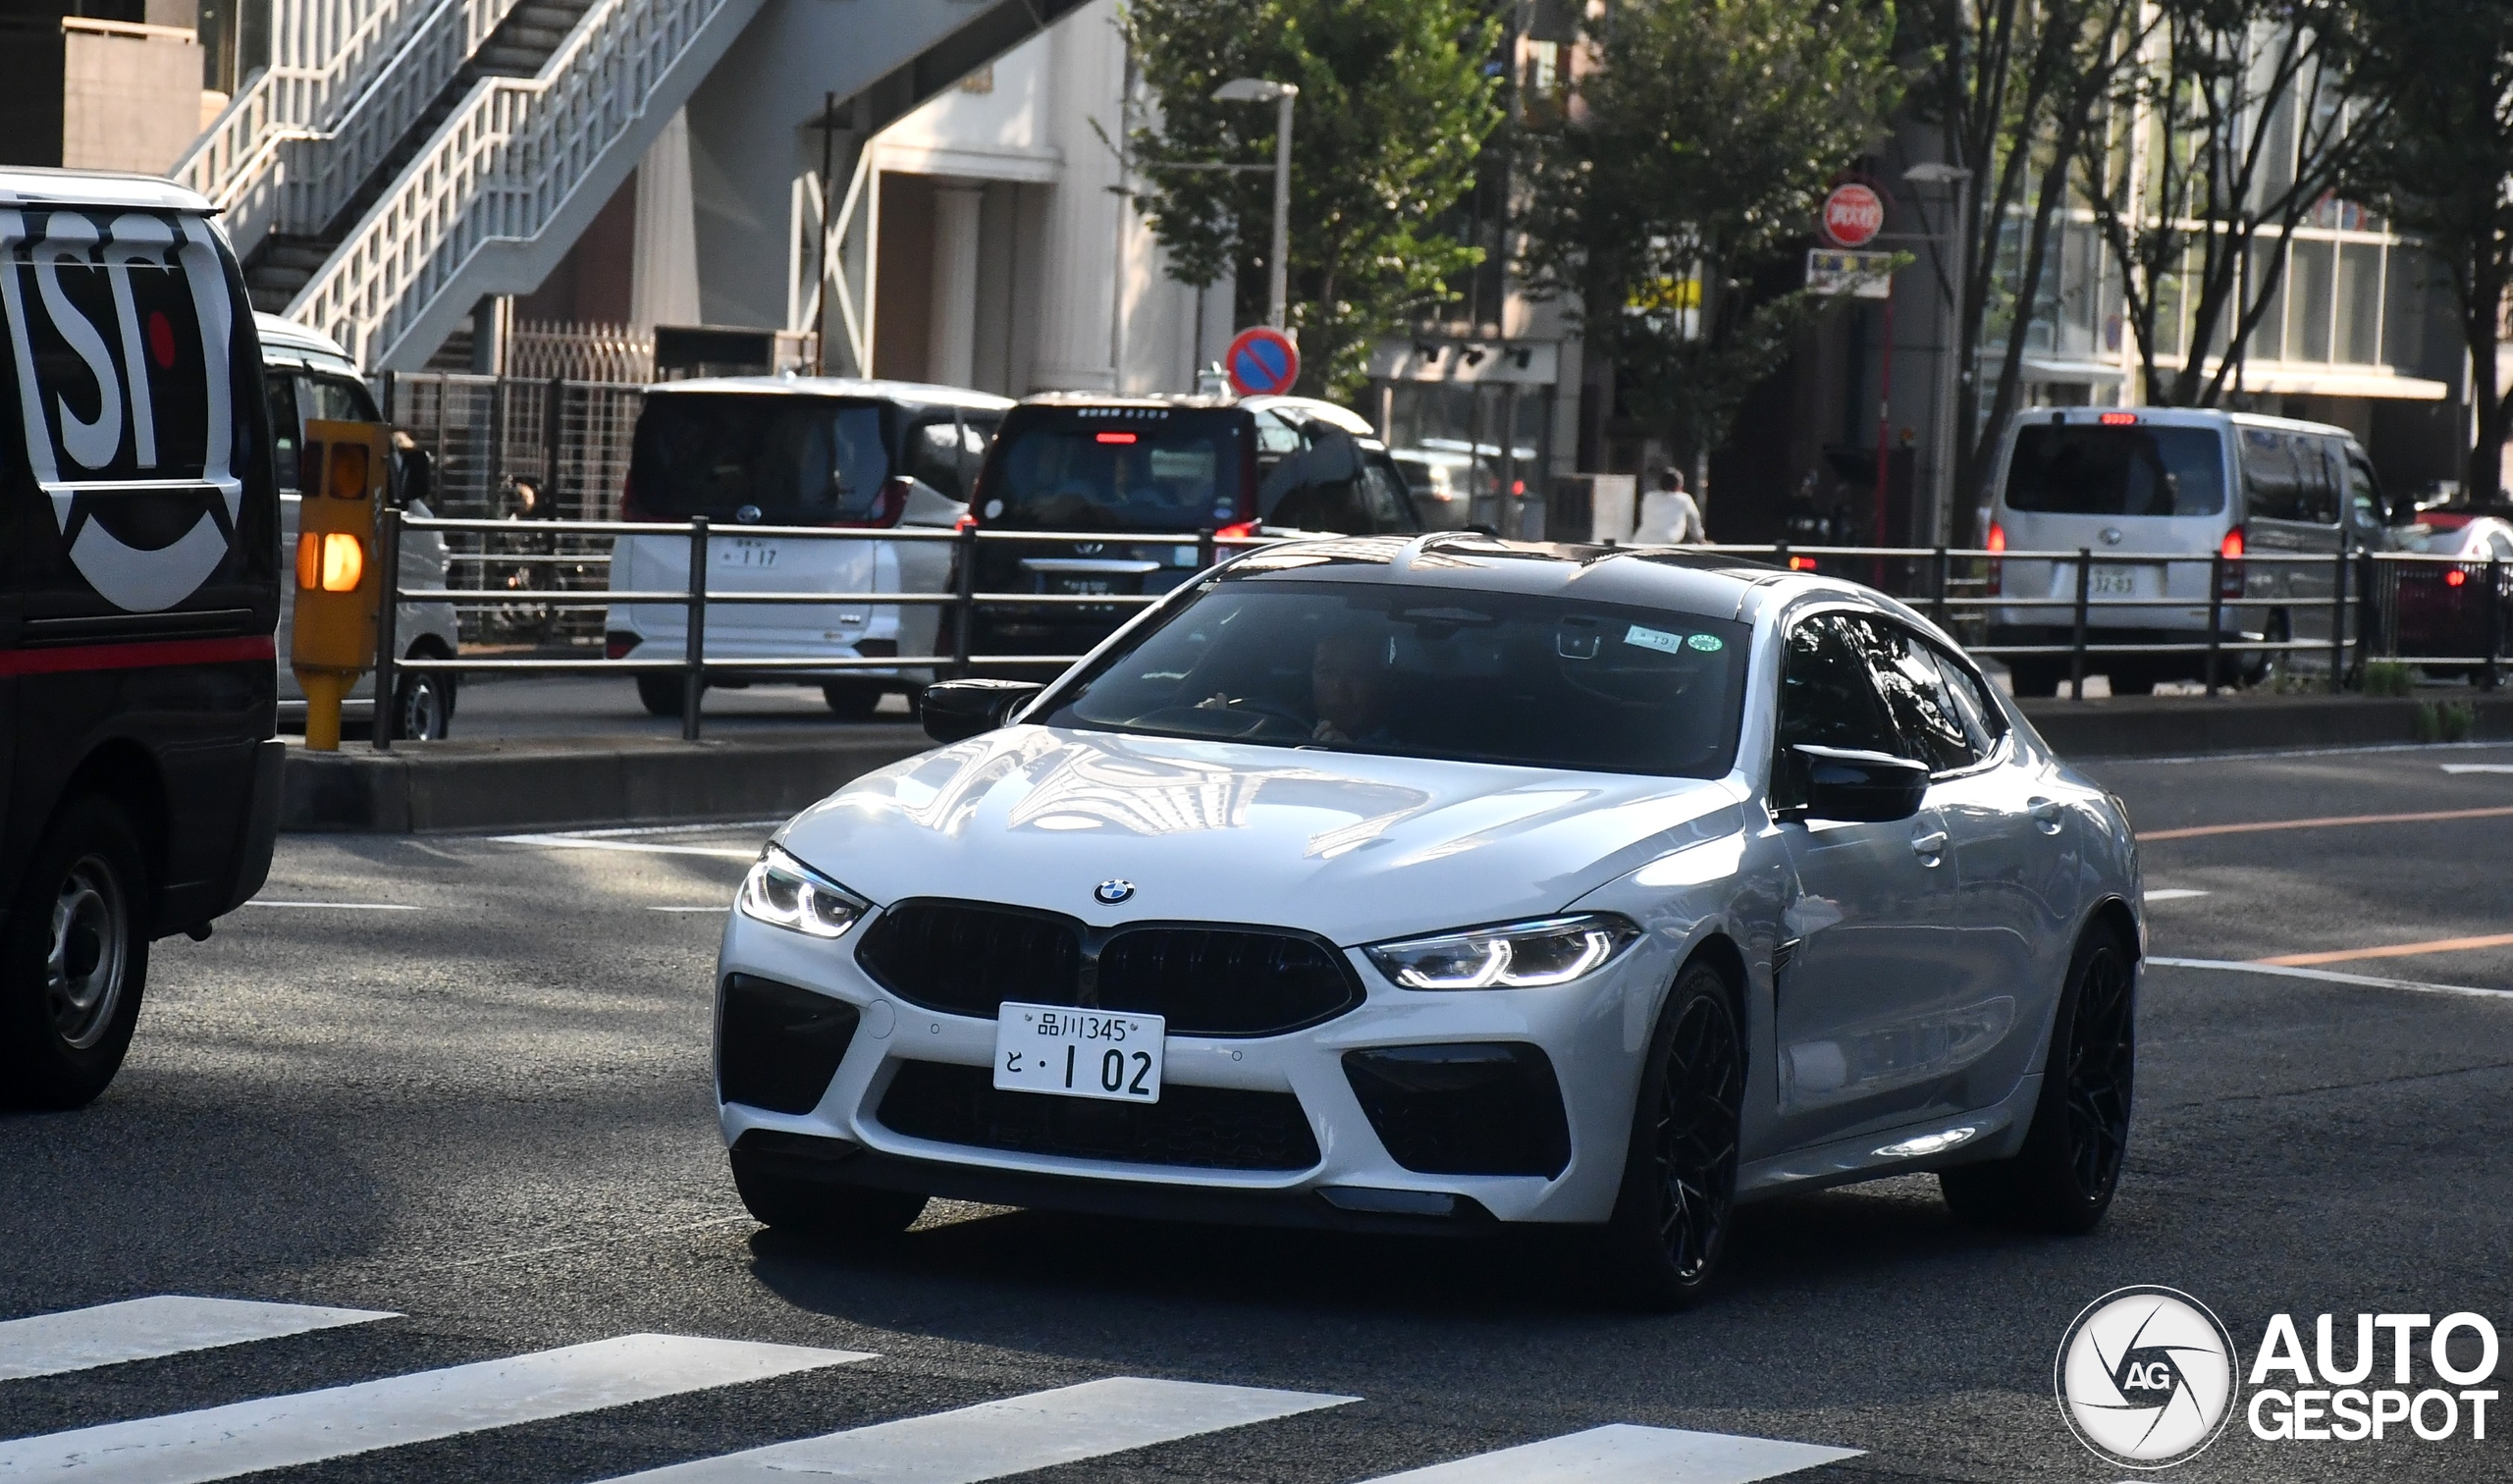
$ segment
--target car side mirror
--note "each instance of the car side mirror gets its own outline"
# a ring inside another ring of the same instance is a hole
[[[1880,822],[1908,819],[1919,811],[1930,782],[1930,770],[1923,763],[1876,752],[1799,743],[1791,749],[1796,766],[1804,771],[1806,805],[1791,817],[1849,822]]]
[[[989,678],[972,678],[932,683],[923,693],[921,706],[924,728],[933,740],[946,745],[1001,727],[1011,712],[1045,689],[1043,683]]]

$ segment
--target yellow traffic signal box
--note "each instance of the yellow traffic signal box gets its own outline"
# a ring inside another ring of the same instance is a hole
[[[304,424],[297,545],[294,554],[294,603],[291,662],[309,702],[305,744],[313,750],[338,750],[342,700],[375,659],[383,565],[376,545],[387,481],[388,430],[377,424],[310,419]]]

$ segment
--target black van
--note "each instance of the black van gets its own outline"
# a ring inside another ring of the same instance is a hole
[[[204,937],[211,922],[259,890],[273,852],[282,754],[274,735],[279,512],[255,327],[237,264],[203,198],[157,179],[14,168],[0,171],[0,1106],[74,1108],[99,1095],[118,1070],[137,1019],[151,940],[182,931]]]
[[[1065,543],[981,542],[974,589],[986,593],[1151,595],[1173,590],[1201,568],[1200,533],[1228,537],[1305,533],[1415,535],[1424,530],[1401,472],[1368,424],[1345,408],[1306,398],[1127,398],[1049,395],[1027,399],[1008,413],[980,472],[970,510],[982,529],[1106,533],[1111,539]],[[1053,605],[991,605],[978,610],[971,627],[971,655],[1079,655],[1139,610],[1135,605],[1069,603]],[[1042,678],[1035,665],[1017,673]]]

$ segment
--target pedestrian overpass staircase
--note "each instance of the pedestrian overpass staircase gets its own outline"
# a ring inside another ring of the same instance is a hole
[[[833,0],[273,0],[273,64],[243,88],[172,174],[221,207],[255,305],[328,331],[372,369],[412,369],[424,363],[485,294],[530,292],[555,266],[738,36],[768,6],[831,4]],[[1082,0],[918,0],[866,9],[848,46],[786,111],[798,125],[822,110],[825,93],[867,101],[873,128],[889,121],[1079,6]],[[754,147],[789,149],[784,136]]]

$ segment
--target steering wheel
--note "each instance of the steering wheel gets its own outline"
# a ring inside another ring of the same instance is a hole
[[[1315,722],[1283,706],[1263,699],[1233,699],[1222,710],[1231,713],[1256,716],[1265,722],[1283,724],[1305,739],[1311,735]]]

